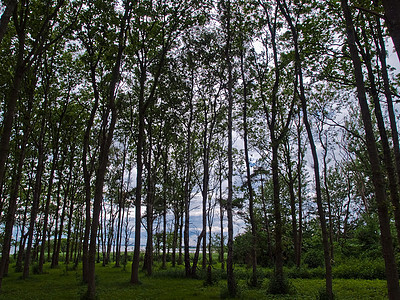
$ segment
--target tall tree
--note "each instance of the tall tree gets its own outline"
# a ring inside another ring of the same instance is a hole
[[[316,199],[322,234],[322,238],[324,254],[326,278],[326,295],[329,299],[333,299],[332,280],[332,271],[329,240],[324,209],[322,201],[321,185],[320,180],[319,165],[318,156],[308,116],[307,102],[304,85],[302,63],[299,45],[299,35],[287,6],[286,1],[277,0],[278,5],[287,22],[292,35],[292,39],[294,48],[295,62],[295,72],[296,92],[300,99],[302,114],[303,112],[303,119],[311,149],[314,166],[314,172]]]
[[[123,14],[120,18],[118,26],[118,42],[110,79],[107,91],[107,99],[106,108],[101,120],[100,139],[100,148],[98,162],[98,166],[96,170],[96,175],[94,191],[93,209],[93,213],[90,231],[90,242],[88,254],[88,266],[87,281],[88,285],[87,296],[90,299],[95,299],[96,295],[95,270],[95,265],[96,245],[99,222],[99,218],[103,196],[103,188],[108,162],[109,152],[113,137],[115,126],[117,119],[117,105],[116,101],[117,89],[120,78],[121,68],[127,37],[127,32],[133,4],[130,0],[124,3],[124,9]]]
[[[400,295],[399,280],[390,229],[390,219],[388,214],[388,210],[386,202],[386,189],[384,177],[381,167],[377,146],[375,140],[370,113],[366,96],[361,60],[358,53],[356,42],[356,35],[353,23],[353,18],[347,0],[341,0],[341,6],[343,13],[346,29],[347,43],[350,51],[351,59],[353,64],[357,90],[357,96],[361,112],[365,133],[367,150],[372,172],[372,179],[375,191],[381,234],[381,241],[385,263],[385,270],[387,282],[389,299],[398,299]]]
[[[233,37],[233,31],[231,23],[232,17],[231,6],[231,0],[224,0],[219,3],[222,15],[221,17],[222,27],[224,31],[225,49],[225,60],[227,76],[226,86],[227,88],[226,93],[228,105],[228,124],[227,128],[228,132],[228,146],[227,150],[228,164],[228,191],[226,211],[227,211],[228,233],[228,239],[227,243],[228,247],[227,260],[227,282],[228,292],[230,296],[234,297],[237,292],[237,284],[234,276],[233,261],[233,208],[232,204],[233,198],[233,88],[234,90],[232,43]]]

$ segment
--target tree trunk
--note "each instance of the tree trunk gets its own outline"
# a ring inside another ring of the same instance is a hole
[[[149,122],[148,137],[149,141],[148,152],[148,156],[147,167],[148,165],[147,199],[146,209],[147,213],[146,219],[147,223],[147,232],[146,251],[145,260],[146,268],[146,272],[148,276],[152,276],[153,256],[153,221],[154,221],[153,217],[154,195],[154,183],[152,165],[152,132],[151,127],[152,123],[150,117]]]
[[[219,160],[220,165],[219,174],[219,206],[220,226],[220,245],[219,260],[221,264],[221,269],[223,270],[225,269],[224,248],[225,247],[224,242],[224,223],[223,225],[224,217],[224,212],[222,188],[222,175],[223,169],[221,159],[222,159],[220,156],[220,162]]]
[[[45,205],[42,234],[42,241],[40,249],[40,254],[38,266],[38,270],[39,274],[43,274],[43,268],[45,252],[45,248],[48,223],[51,197],[53,184],[54,176],[55,171],[58,160],[58,134],[57,132],[54,143],[54,148],[52,161],[52,165],[48,181],[48,188]]]
[[[379,58],[381,65],[381,70],[384,87],[384,91],[387,102],[392,137],[394,153],[395,163],[397,174],[397,179],[398,187],[400,187],[400,153],[399,138],[398,134],[396,118],[393,103],[392,96],[387,68],[386,59],[386,52],[385,43],[383,38],[382,29],[380,25],[380,19],[376,17],[376,21],[377,37],[376,46]]]
[[[288,178],[287,181],[289,190],[290,202],[290,206],[292,229],[292,233],[294,252],[294,258],[296,265],[297,265],[298,258],[297,260],[298,251],[298,232],[297,228],[296,207],[296,199],[295,195],[294,186],[295,178],[293,177],[292,170],[292,161],[290,155],[290,150],[289,141],[287,140],[285,144],[285,151],[287,171]]]
[[[28,231],[28,243],[26,252],[25,257],[23,273],[22,277],[25,279],[29,276],[29,271],[31,255],[33,240],[34,229],[36,224],[36,219],[38,211],[40,199],[42,184],[42,177],[44,166],[44,139],[46,128],[46,116],[47,115],[43,114],[41,122],[41,126],[38,143],[38,160],[36,174],[33,196],[32,203],[32,207],[30,217],[30,223]],[[43,112],[46,112],[48,105],[48,100],[45,96],[43,107]]]
[[[298,223],[299,221],[298,230],[298,243],[296,257],[296,265],[299,269],[300,267],[301,262],[302,244],[302,235],[303,237],[302,226],[303,219],[302,210],[302,203],[303,205],[302,196],[302,167],[303,157],[301,141],[301,128],[300,121],[301,117],[299,111],[299,123],[297,133],[297,147],[298,145],[297,157],[298,163],[297,161],[298,190],[297,194],[299,207],[298,216]]]
[[[310,124],[308,120],[307,105],[306,101],[303,81],[301,61],[298,43],[298,33],[296,28],[293,23],[285,2],[277,1],[277,2],[281,11],[289,25],[291,31],[294,44],[295,56],[295,69],[300,91],[299,95],[303,114],[303,121],[306,128],[312,154],[314,166],[314,172],[316,195],[317,204],[321,227],[324,253],[326,277],[326,295],[329,299],[333,299],[332,280],[332,271],[329,240],[324,210],[322,200],[318,157],[314,140],[312,133]]]
[[[400,13],[400,2],[397,0],[382,0],[385,11],[385,18],[388,29],[393,41],[397,54],[399,61],[400,59],[400,17],[399,19]]]
[[[145,70],[142,70],[140,82],[139,110],[137,148],[137,157],[136,161],[137,165],[137,180],[136,184],[135,207],[135,242],[133,258],[132,266],[131,283],[134,284],[139,284],[139,273],[140,251],[141,220],[141,207],[142,203],[141,199],[142,193],[142,184],[143,162],[143,152],[145,129],[145,124],[144,120],[145,116],[144,105],[144,86],[146,79]]]
[[[255,219],[254,214],[254,193],[251,181],[251,174],[249,154],[248,143],[248,133],[247,110],[247,81],[245,76],[244,63],[244,55],[243,50],[241,50],[240,57],[241,65],[240,63],[243,86],[243,137],[244,149],[247,180],[247,187],[249,195],[249,212],[250,222],[252,237],[251,260],[252,264],[252,271],[251,286],[257,286],[257,228]]]
[[[121,180],[120,189],[118,197],[119,197],[118,206],[118,217],[117,234],[116,245],[117,243],[116,252],[116,256],[115,267],[119,267],[120,265],[121,249],[122,233],[122,229],[123,217],[122,212],[125,205],[124,181],[124,176],[126,161],[127,150],[127,146],[126,141],[124,141],[123,160],[121,174]]]
[[[190,278],[191,274],[190,256],[189,249],[189,224],[189,213],[191,193],[192,164],[192,132],[193,110],[193,103],[194,77],[194,73],[192,69],[191,76],[191,93],[189,97],[189,119],[187,127],[186,154],[185,178],[184,197],[184,212],[185,216],[184,233],[184,250],[185,272],[185,276]]]
[[[70,261],[70,257],[72,253],[72,221],[74,209],[75,207],[74,208],[75,200],[74,202],[75,197],[76,196],[72,195],[70,201],[69,207],[69,211],[67,217],[68,221],[67,230],[67,236],[66,255],[65,263],[68,267],[68,265]]]
[[[388,290],[388,295],[389,299],[399,299],[400,295],[399,280],[396,261],[395,259],[392,239],[390,229],[390,220],[386,203],[386,190],[384,176],[381,168],[379,156],[376,144],[372,125],[371,116],[368,105],[364,83],[361,61],[358,55],[358,51],[356,45],[356,41],[352,17],[348,5],[347,0],[341,0],[341,5],[346,24],[347,42],[349,47],[354,69],[357,89],[357,95],[360,107],[365,132],[367,149],[372,172],[372,179],[375,191],[375,195],[378,209],[378,214],[380,225],[382,250],[385,262],[385,268]]]
[[[200,248],[201,242],[204,237],[205,233],[206,235],[205,231],[202,231],[198,237],[195,253],[193,260],[193,262],[192,269],[190,273],[191,273],[191,277],[196,278],[197,265],[198,263]]]
[[[168,149],[166,149],[165,160],[164,160],[163,181],[163,225],[162,242],[163,246],[162,251],[162,269],[166,269],[166,247],[167,227],[167,221],[166,217],[167,213],[167,181],[168,161]]]
[[[25,202],[23,205],[25,206],[23,220],[21,228],[21,236],[17,258],[15,270],[17,271],[15,272],[22,272],[22,263],[25,250],[25,246],[27,235],[26,233],[25,235],[25,228],[27,220],[27,216],[28,206],[30,209],[30,204],[29,206],[28,202],[30,198],[32,183],[32,178],[33,177],[29,176],[28,183],[28,190],[26,196]],[[29,170],[32,171],[29,173],[33,174],[33,170]]]
[[[224,9],[223,14],[225,18],[226,41],[225,50],[225,60],[227,67],[228,76],[227,81],[228,113],[228,148],[227,152],[228,160],[228,186],[227,209],[228,234],[227,272],[227,282],[228,292],[231,297],[235,297],[237,292],[237,286],[234,275],[233,260],[233,209],[232,205],[233,195],[233,138],[232,134],[233,128],[233,120],[232,116],[233,112],[233,72],[231,52],[231,42],[232,38],[231,25],[231,5],[230,0],[224,1],[223,2]]]
[[[380,104],[380,101],[377,88],[375,83],[375,79],[371,63],[371,56],[368,49],[366,47],[365,49],[359,49],[362,55],[368,72],[368,77],[370,84],[369,92],[371,94],[374,106],[374,111],[378,126],[383,152],[383,158],[387,176],[389,183],[390,199],[392,203],[394,210],[395,225],[396,227],[398,240],[400,241],[400,205],[396,174],[395,168],[394,164],[387,134]],[[355,35],[355,41],[359,44],[361,48],[360,42],[357,35]],[[363,29],[363,34],[365,39],[367,39],[365,31]]]
[[[328,165],[327,160],[328,150],[328,146],[327,137],[325,137],[325,143],[322,139],[322,132],[319,132],[319,135],[320,143],[324,151],[323,154],[323,174],[325,193],[326,197],[326,201],[328,208],[329,236],[330,252],[331,260],[335,259],[334,258],[333,234],[333,224],[331,206],[331,196],[328,183]],[[340,232],[340,226],[338,226],[339,230]]]
[[[3,276],[7,274],[10,252],[12,237],[12,233],[15,219],[15,215],[17,207],[17,201],[19,188],[22,177],[23,167],[27,146],[28,141],[31,131],[31,127],[30,123],[33,98],[33,93],[34,87],[31,87],[31,99],[29,99],[27,113],[25,117],[23,131],[24,131],[21,145],[19,150],[16,151],[17,158],[16,160],[18,163],[14,170],[15,170],[12,181],[11,190],[8,207],[8,211],[6,216],[2,249],[2,257],[0,263],[0,288],[1,290]],[[21,232],[21,242],[23,238],[23,229],[25,225],[26,215],[26,208],[25,210],[23,226]],[[29,196],[29,190],[28,192],[27,199]]]
[[[99,223],[99,217],[101,208],[101,204],[103,200],[103,188],[108,162],[109,152],[113,137],[115,126],[117,119],[117,110],[115,100],[115,96],[117,85],[120,79],[120,69],[122,61],[122,56],[125,48],[126,40],[126,33],[128,25],[128,18],[130,14],[131,7],[131,3],[126,3],[123,17],[120,24],[118,42],[118,50],[115,62],[113,66],[109,87],[108,86],[107,108],[103,117],[101,129],[101,138],[97,172],[96,173],[96,178],[93,205],[93,213],[90,236],[90,242],[88,254],[88,270],[87,274],[88,284],[87,297],[90,299],[96,299],[95,270],[95,264],[96,246],[97,234]],[[111,118],[109,121],[109,115],[111,112]]]

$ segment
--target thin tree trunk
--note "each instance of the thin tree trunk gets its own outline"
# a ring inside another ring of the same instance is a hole
[[[297,142],[298,148],[297,155],[298,163],[297,161],[298,190],[297,194],[299,207],[298,216],[298,223],[299,221],[298,230],[298,243],[296,257],[296,265],[299,269],[300,267],[301,262],[302,244],[302,239],[303,235],[302,228],[303,227],[302,222],[303,222],[302,207],[303,202],[302,197],[302,166],[303,158],[302,149],[301,138],[300,111],[299,114],[299,123],[297,133]]]
[[[68,221],[67,230],[67,236],[66,255],[65,263],[68,267],[68,265],[70,261],[70,257],[72,253],[72,240],[71,242],[72,234],[72,221],[74,209],[75,207],[74,208],[75,200],[74,202],[75,197],[73,194],[70,200],[69,209],[69,211],[67,217]]]
[[[141,210],[142,184],[143,162],[143,152],[145,129],[145,124],[144,120],[145,116],[144,105],[144,86],[146,79],[145,75],[146,71],[142,70],[140,81],[139,111],[138,131],[137,146],[137,156],[136,160],[137,166],[137,180],[136,184],[135,207],[135,242],[133,258],[132,266],[131,281],[132,284],[139,284],[139,273],[140,251],[141,220]]]
[[[185,178],[184,197],[184,212],[185,216],[184,233],[184,250],[185,272],[185,276],[190,278],[191,274],[191,269],[189,247],[189,233],[190,228],[189,217],[191,185],[192,169],[192,133],[193,111],[193,102],[194,76],[194,72],[192,69],[191,74],[191,93],[189,97],[189,118],[187,127],[186,154]]]
[[[228,76],[227,81],[228,113],[228,148],[227,152],[228,160],[228,186],[227,209],[228,234],[227,272],[227,286],[229,295],[233,297],[236,296],[237,290],[237,286],[234,274],[233,261],[233,209],[232,205],[233,195],[233,138],[232,134],[233,128],[233,120],[232,116],[233,112],[233,72],[231,52],[232,51],[231,46],[232,35],[231,28],[231,5],[230,0],[223,2],[224,9],[223,14],[225,18],[226,41],[225,50],[225,59],[227,67]]]
[[[220,225],[220,245],[219,260],[221,264],[221,269],[223,270],[225,269],[224,248],[225,247],[224,242],[224,223],[223,225],[224,217],[223,199],[222,188],[222,164],[221,160],[222,158],[220,157],[219,181],[219,205]]]
[[[125,201],[124,196],[125,198],[124,187],[124,176],[126,161],[127,149],[126,140],[124,143],[123,158],[123,160],[121,174],[121,180],[119,196],[118,207],[118,217],[117,234],[116,245],[117,243],[116,252],[116,256],[115,267],[119,267],[120,265],[121,250],[122,230],[123,217],[121,211],[124,207]]]
[[[147,276],[152,276],[153,254],[153,216],[154,194],[154,188],[153,190],[154,183],[152,165],[152,151],[153,146],[152,141],[152,132],[151,127],[152,125],[151,118],[149,118],[148,125],[149,126],[148,133],[148,138],[149,142],[148,149],[148,159],[147,163],[148,167],[148,179],[147,186],[148,184],[147,193],[147,201],[146,208],[147,214],[146,218],[147,222],[147,230],[146,251],[145,260]]]
[[[254,215],[254,193],[251,181],[251,175],[249,154],[248,143],[248,133],[247,110],[248,101],[247,96],[247,81],[245,77],[244,62],[244,54],[242,49],[240,54],[241,68],[241,72],[243,84],[243,137],[245,160],[247,180],[247,187],[249,195],[249,212],[250,222],[252,237],[251,260],[252,264],[252,275],[251,282],[252,286],[257,286],[257,228]]]
[[[166,217],[167,213],[167,181],[168,161],[168,150],[167,148],[165,155],[164,161],[163,180],[163,227],[162,240],[163,246],[162,253],[162,269],[166,269],[166,247],[167,227],[167,221]]]
[[[28,231],[28,243],[26,252],[25,257],[23,273],[22,277],[25,279],[29,276],[29,271],[31,256],[33,240],[34,229],[36,224],[36,219],[38,211],[40,199],[42,184],[42,177],[44,166],[44,139],[46,128],[46,116],[47,115],[43,114],[41,122],[41,126],[38,143],[38,159],[34,189],[32,203],[32,207],[30,217],[30,223]],[[43,107],[43,112],[46,112],[48,104],[48,100],[45,96]]]
[[[198,261],[199,257],[200,249],[201,242],[204,237],[205,233],[206,235],[205,231],[202,231],[198,237],[195,253],[193,260],[192,268],[191,272],[191,276],[194,278],[196,278],[196,274]]]
[[[298,250],[298,232],[297,228],[296,209],[296,199],[294,189],[294,184],[295,178],[293,177],[292,170],[292,161],[290,155],[290,149],[289,140],[287,140],[285,144],[285,151],[287,171],[288,178],[287,181],[289,190],[290,202],[290,206],[292,229],[292,234],[294,250],[295,259],[296,265],[298,260],[298,258],[297,260]]]
[[[54,177],[54,175],[58,160],[58,154],[59,150],[58,145],[58,133],[57,133],[55,138],[54,145],[55,148],[53,152],[52,165],[49,178],[48,188],[45,205],[44,215],[44,219],[42,232],[42,241],[40,249],[40,254],[38,266],[38,270],[39,274],[43,274],[43,268],[45,252],[45,248],[48,223],[51,197]]]
[[[334,255],[333,234],[333,222],[332,218],[331,201],[331,196],[328,183],[328,171],[327,156],[328,152],[327,137],[325,137],[325,143],[322,139],[322,132],[319,132],[319,135],[320,143],[324,151],[323,154],[323,174],[325,193],[326,197],[326,201],[328,208],[329,236],[330,250],[331,260],[334,260]],[[340,229],[340,226],[337,227]]]

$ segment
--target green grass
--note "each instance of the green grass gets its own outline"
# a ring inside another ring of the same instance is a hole
[[[136,286],[129,284],[130,276],[130,264],[124,272],[123,268],[103,267],[97,264],[96,269],[97,291],[98,299],[220,299],[221,291],[226,290],[226,281],[220,280],[218,284],[211,286],[204,286],[204,280],[188,279],[180,277],[183,272],[170,268],[162,272],[155,267],[155,276],[148,277],[143,274],[140,276],[142,284]],[[81,269],[74,271],[66,271],[64,265],[57,269],[51,269],[46,265],[44,275],[32,275],[26,280],[21,280],[21,273],[15,273],[10,265],[10,274],[4,278],[0,299],[76,299],[80,299],[86,290],[86,286],[81,282]],[[324,279],[289,279],[296,293],[289,295],[266,295],[266,288],[269,280],[264,280],[260,288],[254,289],[247,286],[246,280],[240,279],[238,283],[239,295],[238,299],[316,299],[316,295],[324,286]],[[386,282],[382,280],[336,279],[333,286],[336,299],[387,299]]]

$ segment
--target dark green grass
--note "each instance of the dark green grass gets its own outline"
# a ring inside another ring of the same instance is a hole
[[[126,269],[109,266],[103,268],[100,263],[96,268],[97,294],[99,299],[219,299],[226,289],[226,280],[221,280],[213,286],[205,286],[203,279],[187,279],[182,277],[184,273],[180,268],[174,269],[170,267],[166,270],[159,270],[156,266],[154,276],[150,277],[140,273],[141,285],[129,285],[130,275],[130,264]],[[10,265],[10,273],[3,281],[3,287],[0,295],[0,299],[80,299],[86,290],[86,286],[82,284],[81,275],[81,269],[74,271],[66,271],[65,267],[61,265],[59,269],[51,269],[45,264],[45,274],[39,275],[32,275],[26,280],[21,279],[21,273],[15,273]],[[263,280],[261,287],[255,289],[248,287],[246,280],[238,279],[239,299],[315,299],[319,292],[324,286],[324,279],[290,279],[294,292],[289,295],[268,295],[266,292],[268,284],[268,279]],[[334,285],[335,299],[387,299],[386,282],[382,280],[336,279]]]

